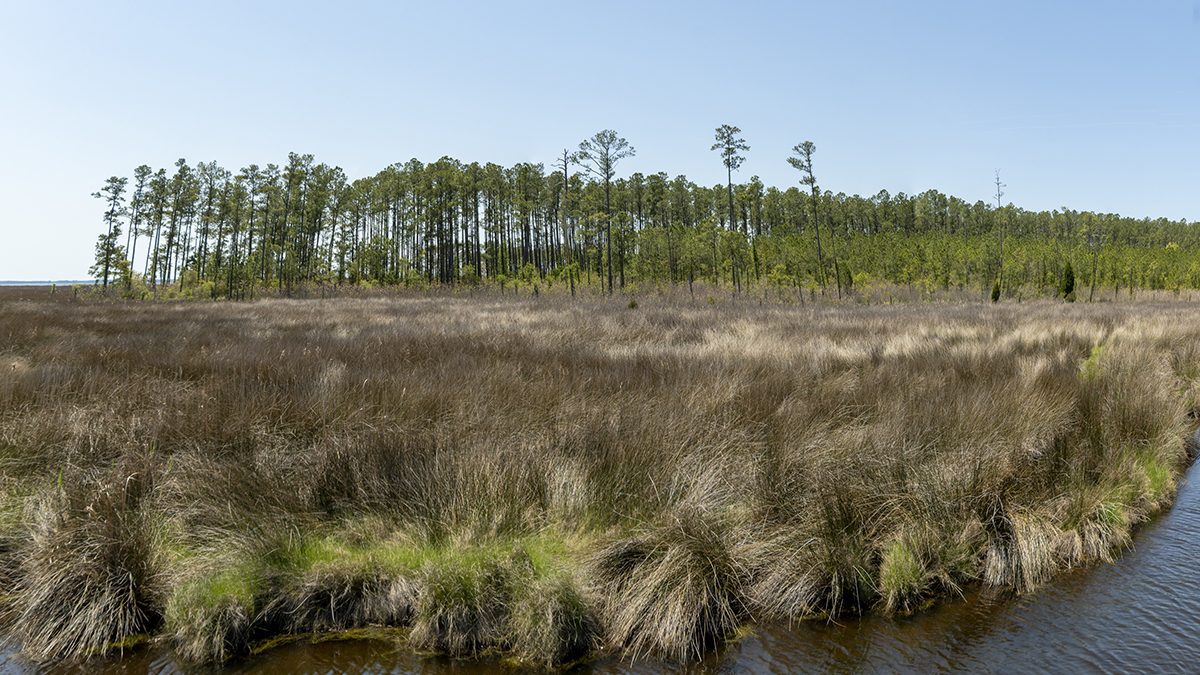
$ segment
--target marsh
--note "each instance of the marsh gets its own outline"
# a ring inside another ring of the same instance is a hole
[[[4,300],[0,309],[0,563],[5,631],[28,659],[55,663],[150,640],[185,662],[230,663],[283,636],[390,630],[412,650],[547,668],[612,655],[655,663],[695,661],[759,624],[907,614],[980,590],[1027,595],[1067,569],[1110,562],[1128,546],[1133,528],[1170,504],[1188,457],[1200,355],[1200,312],[1187,304],[804,306],[646,296],[634,307],[620,299],[400,296],[191,304]]]

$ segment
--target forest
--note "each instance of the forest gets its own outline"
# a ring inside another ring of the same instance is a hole
[[[1172,292],[1200,287],[1200,261],[1187,253],[1200,243],[1194,224],[1183,220],[1137,218],[1069,209],[1030,211],[1005,202],[1000,173],[994,176],[995,203],[971,202],[930,189],[915,195],[882,191],[867,197],[823,189],[817,179],[814,143],[797,143],[788,161],[796,170],[796,185],[767,187],[757,176],[734,182],[750,151],[738,127],[725,124],[715,130],[714,159],[726,169],[726,184],[704,185],[664,172],[618,177],[619,162],[635,154],[634,146],[611,130],[603,130],[546,164],[521,163],[510,167],[443,157],[427,164],[413,158],[357,180],[310,155],[291,153],[283,164],[252,165],[233,171],[214,162],[177,161],[171,169],[140,166],[128,177],[111,176],[94,196],[103,201],[103,221],[91,274],[104,289],[134,297],[250,298],[316,286],[523,285],[533,290],[586,288],[609,292],[699,282],[741,291],[756,287],[798,297],[842,297],[869,288],[905,288],[923,295],[952,290],[997,299],[1056,296],[1094,300],[1145,289]]]

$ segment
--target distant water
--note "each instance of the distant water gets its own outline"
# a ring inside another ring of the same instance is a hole
[[[94,283],[94,280],[88,279],[82,280],[0,280],[0,286],[47,286],[54,285],[58,286],[83,285],[90,285]]]

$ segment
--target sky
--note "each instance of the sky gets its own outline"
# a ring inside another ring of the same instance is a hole
[[[91,197],[109,175],[129,176],[138,164],[170,168],[175,160],[216,161],[228,168],[285,161],[288,151],[307,152],[357,178],[414,157],[428,162],[447,155],[469,162],[545,162],[600,129],[616,129],[638,152],[619,166],[619,174],[663,171],[715,186],[725,173],[711,146],[715,126],[737,124],[751,148],[738,177],[784,187],[798,179],[784,159],[802,139],[816,142],[816,175],[824,188],[849,194],[915,193],[931,188],[972,201],[993,199],[995,170],[1007,185],[1005,200],[1029,209],[1069,208],[1200,221],[1200,5],[1189,0],[754,2],[659,1],[433,2],[105,1],[0,0],[0,279],[84,279],[101,226],[101,202]]]

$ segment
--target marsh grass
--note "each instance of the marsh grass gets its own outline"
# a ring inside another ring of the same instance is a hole
[[[679,660],[697,658],[726,639],[750,616],[742,593],[747,575],[736,555],[731,526],[719,517],[691,508],[675,513],[663,523],[640,532],[598,545],[586,567],[612,646],[630,649],[633,655],[648,654]]]
[[[634,312],[620,299],[396,297],[220,304],[161,304],[1,301],[0,392],[0,582],[0,620],[29,657],[42,661],[84,657],[150,634],[191,662],[222,662],[289,637],[400,631],[412,649],[462,656],[499,655],[513,663],[549,668],[609,650],[678,662],[693,660],[759,621],[831,618],[865,612],[908,613],[976,584],[1011,593],[1031,592],[1063,569],[1111,560],[1130,544],[1131,529],[1170,502],[1188,455],[1189,417],[1200,405],[1200,312],[1185,305],[1076,305],[774,306],[753,302],[693,302],[645,293]]]

